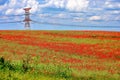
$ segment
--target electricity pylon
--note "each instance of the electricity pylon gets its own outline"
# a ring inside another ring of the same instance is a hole
[[[31,8],[24,8],[25,12],[25,19],[24,20],[25,24],[25,28],[26,30],[30,30],[30,20],[31,22],[30,16],[30,12],[29,12]]]

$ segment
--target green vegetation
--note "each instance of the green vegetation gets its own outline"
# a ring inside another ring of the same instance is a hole
[[[30,62],[29,59],[24,59],[24,60],[20,62],[21,61],[8,61],[6,60],[2,57],[0,57],[0,76],[3,76],[1,77],[0,78],[0,80],[24,80],[22,79],[31,80],[104,80],[102,79],[107,80],[119,80],[120,76],[119,74],[110,75],[112,74],[110,74],[106,71],[87,71],[84,69],[80,71],[78,71],[74,69],[69,68],[69,66],[67,65],[62,65],[46,64],[48,65],[42,64],[33,64],[35,63],[31,64],[28,62]]]
[[[32,79],[38,80],[42,80],[40,79],[47,80],[67,80],[72,79],[71,70],[68,66],[57,65],[49,64],[48,65],[42,64],[37,64],[39,65],[33,64],[28,63],[30,62],[29,59],[25,59],[21,62],[15,62],[7,61],[2,57],[0,57],[0,73],[1,71],[0,76],[3,76],[1,77],[0,78],[0,80],[9,80],[7,79],[14,80],[24,80],[22,79],[30,80],[34,80]]]

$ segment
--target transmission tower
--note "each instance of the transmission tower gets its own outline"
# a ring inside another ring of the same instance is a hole
[[[30,20],[31,22],[30,16],[30,12],[29,12],[31,8],[24,8],[25,12],[25,19],[24,20],[25,24],[25,28],[26,30],[30,30]]]

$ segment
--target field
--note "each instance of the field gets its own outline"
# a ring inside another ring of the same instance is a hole
[[[0,80],[120,80],[120,32],[115,32],[95,31],[31,31],[11,31],[3,30],[5,31],[0,31]]]

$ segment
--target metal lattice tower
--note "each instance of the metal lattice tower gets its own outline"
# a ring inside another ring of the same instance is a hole
[[[25,19],[24,20],[25,24],[25,28],[26,30],[30,30],[30,20],[31,22],[30,16],[30,12],[29,12],[31,8],[24,8],[25,12]]]

